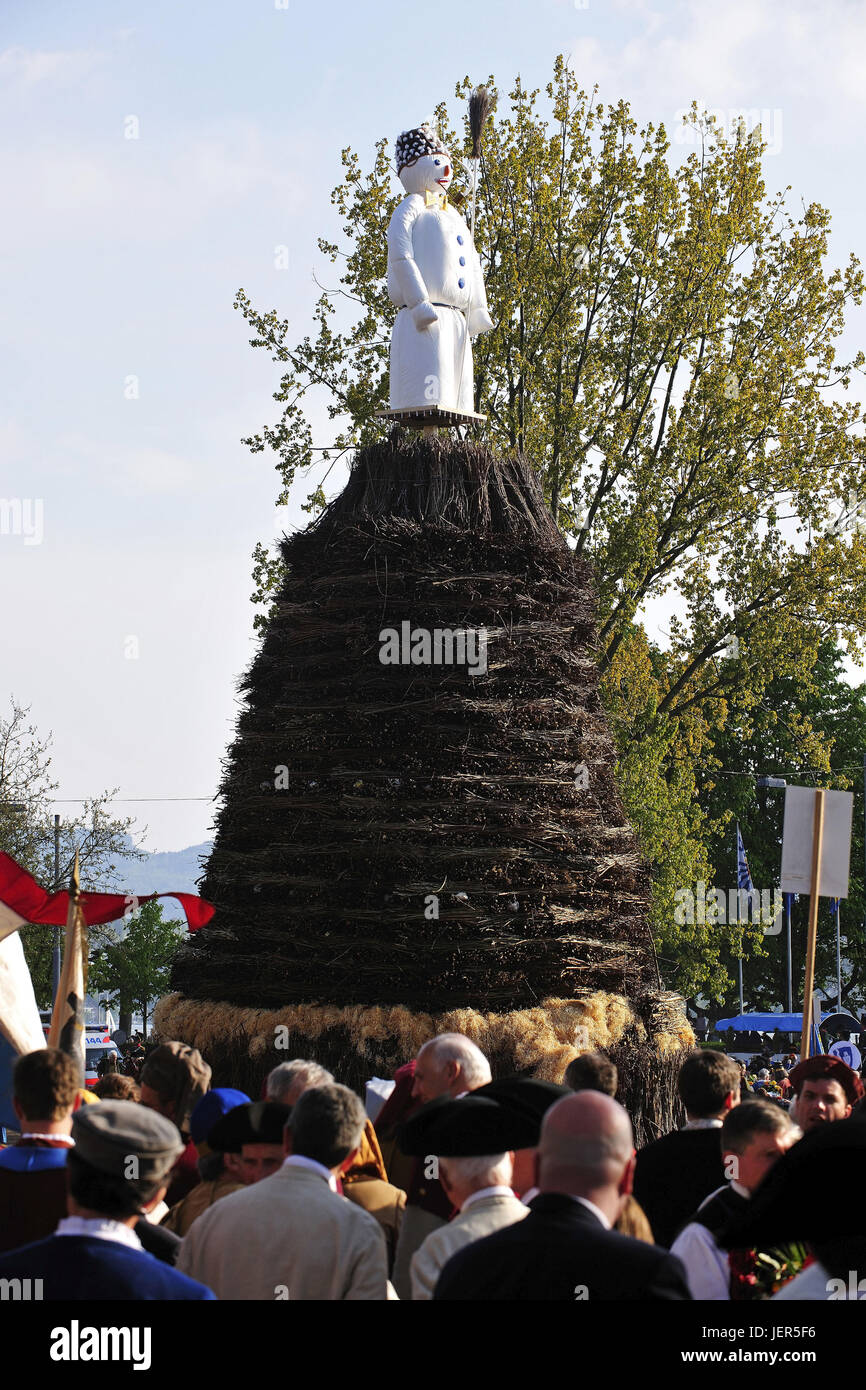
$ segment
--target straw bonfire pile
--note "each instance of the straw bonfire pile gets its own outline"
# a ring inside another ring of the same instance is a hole
[[[633,1047],[660,1056],[692,1041],[678,999],[662,992],[648,924],[649,876],[614,782],[615,751],[597,691],[592,576],[560,537],[527,461],[453,439],[394,432],[389,440],[358,452],[345,490],[308,529],[282,543],[288,573],[259,652],[242,686],[246,701],[226,764],[215,844],[200,887],[217,914],[184,948],[156,1019],[161,1032],[202,1046],[226,1079],[250,1083],[283,1057],[312,1053],[351,1084],[405,1062],[434,1031],[455,1027],[477,1039],[497,1069],[556,1075],[583,1046]],[[385,664],[380,658],[385,631],[486,633],[486,671],[472,674],[469,664]]]

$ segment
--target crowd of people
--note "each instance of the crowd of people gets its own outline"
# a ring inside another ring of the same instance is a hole
[[[774,1060],[766,1054],[758,1054],[748,1062],[739,1062],[741,1074],[741,1097],[745,1099],[750,1096],[754,1095],[773,1100],[788,1108],[793,1097],[793,1088],[789,1075],[798,1063],[798,1058],[794,1053],[783,1056],[780,1060]]]
[[[282,1062],[269,1072],[258,1100],[235,1088],[211,1087],[212,1069],[196,1049],[175,1040],[150,1049],[138,1079],[116,1072],[102,1076],[93,1092],[81,1090],[76,1065],[64,1052],[48,1048],[20,1057],[14,1070],[14,1104],[21,1134],[0,1153],[0,1289],[5,1298],[25,1280],[41,1280],[42,1298],[56,1300],[654,1300],[823,1299],[856,1297],[866,1252],[860,1193],[866,1156],[865,1090],[858,1074],[837,1057],[817,1056],[783,1069],[788,1093],[776,1095],[726,1054],[705,1048],[686,1054],[677,1080],[685,1124],[635,1152],[631,1120],[617,1098],[618,1070],[603,1053],[583,1053],[571,1062],[560,1085],[522,1076],[493,1079],[487,1058],[469,1037],[449,1032],[432,1038],[395,1074],[393,1089],[372,1122],[358,1096],[312,1058]]]
[[[155,1044],[146,1045],[144,1035],[140,1032],[132,1035],[119,1045],[119,1052],[107,1048],[97,1064],[97,1075],[99,1079],[118,1074],[125,1075],[137,1081],[149,1051],[154,1049]]]

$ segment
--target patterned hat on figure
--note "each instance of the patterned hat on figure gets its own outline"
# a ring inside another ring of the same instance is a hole
[[[442,143],[440,137],[431,125],[425,121],[421,126],[401,133],[397,139],[395,147],[395,160],[398,176],[403,168],[414,163],[424,155],[440,153],[450,156],[449,152]]]

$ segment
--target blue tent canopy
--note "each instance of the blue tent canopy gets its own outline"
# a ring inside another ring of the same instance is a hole
[[[789,1032],[802,1032],[803,1022],[803,1013],[758,1013],[741,1015],[733,1018],[718,1020],[714,1031],[723,1032],[730,1029],[736,1032],[748,1032],[752,1031],[767,1032],[778,1030]],[[822,1023],[832,1015],[826,1013],[821,1016]]]

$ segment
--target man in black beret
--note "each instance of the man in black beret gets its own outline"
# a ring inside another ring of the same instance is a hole
[[[533,1078],[513,1076],[493,1080],[474,1094],[495,1101],[514,1117],[515,1122],[522,1119],[528,1124],[521,1142],[519,1134],[515,1136],[513,1186],[523,1202],[528,1204],[537,1193],[535,1178],[537,1148],[544,1115],[556,1101],[569,1094],[568,1086]]]
[[[144,1251],[134,1229],[138,1221],[164,1199],[172,1167],[183,1148],[181,1136],[171,1121],[130,1101],[106,1101],[84,1107],[73,1116],[72,1135],[75,1145],[67,1157],[69,1189],[68,1212],[53,1235],[0,1257],[0,1280],[40,1281],[41,1297],[46,1300],[213,1300],[212,1291]]]
[[[411,1092],[412,1099],[425,1104],[437,1098],[456,1098],[476,1090],[492,1079],[488,1060],[472,1040],[461,1033],[447,1032],[436,1035],[421,1046],[414,1063]],[[452,1206],[439,1181],[426,1173],[423,1164],[415,1163],[405,1184],[407,1201],[396,1249],[392,1278],[399,1299],[411,1299],[411,1258],[428,1234],[446,1223],[452,1213]]]
[[[525,1203],[530,1201],[537,1191],[534,1186],[536,1153],[543,1116],[554,1103],[570,1092],[566,1087],[533,1078],[514,1076],[489,1082],[457,1100],[441,1097],[427,1104],[398,1130],[400,1147],[403,1152],[426,1160],[429,1155],[471,1156],[498,1151],[497,1145],[514,1152],[512,1187]],[[457,1126],[466,1136],[471,1148],[447,1149],[435,1147],[440,1142],[453,1143]],[[471,1103],[468,1110],[455,1110],[467,1101]]]
[[[291,1114],[291,1107],[271,1100],[238,1105],[229,1110],[212,1128],[208,1137],[209,1147],[215,1152],[240,1154],[240,1176],[244,1185],[250,1185],[270,1176],[281,1167],[284,1156],[283,1142],[285,1129]]]
[[[499,1085],[509,1091],[506,1083],[493,1083],[459,1099],[434,1099],[403,1126],[399,1140],[402,1152],[420,1157],[429,1170],[436,1175],[458,1214],[448,1223],[431,1232],[411,1258],[411,1298],[416,1301],[431,1299],[440,1273],[452,1255],[469,1244],[528,1216],[528,1208],[512,1191],[515,1148],[526,1151],[537,1142],[540,1118],[518,1104],[511,1109],[486,1092]]]

